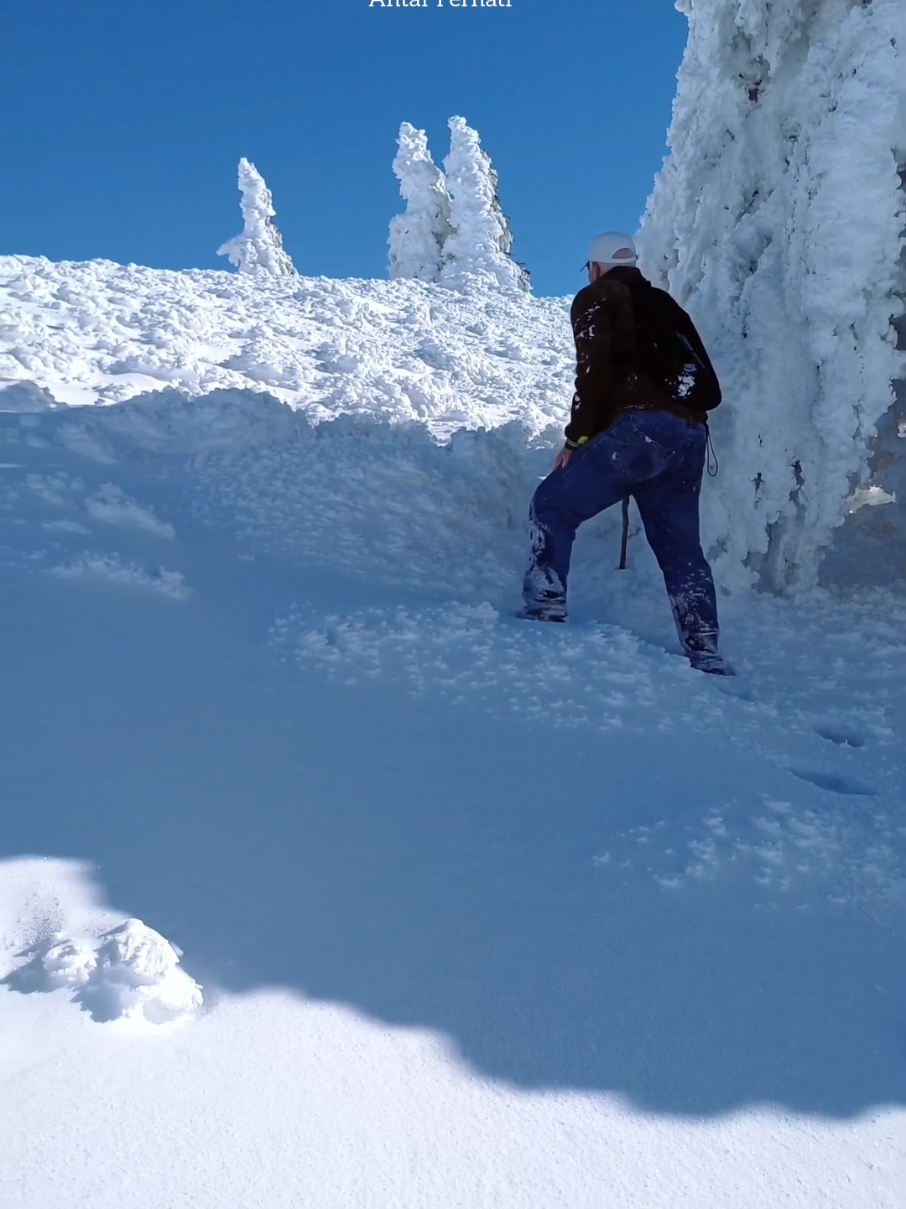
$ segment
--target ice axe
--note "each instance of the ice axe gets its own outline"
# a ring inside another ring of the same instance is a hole
[[[622,501],[622,528],[620,554],[619,569],[623,570],[627,568],[627,558],[629,534],[629,497],[625,497]]]

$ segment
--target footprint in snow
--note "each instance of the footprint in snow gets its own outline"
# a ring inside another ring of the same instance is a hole
[[[834,721],[824,721],[813,724],[813,728],[816,734],[825,739],[838,745],[859,748],[864,746],[866,741],[865,735],[856,728],[848,724]]]
[[[789,771],[794,775],[822,789],[844,795],[876,796],[878,792],[874,787],[856,778],[829,771],[790,766]]]

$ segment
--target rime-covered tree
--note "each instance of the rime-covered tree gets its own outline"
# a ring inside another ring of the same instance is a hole
[[[530,289],[528,272],[509,256],[513,241],[508,221],[501,210],[498,193],[498,179],[490,158],[481,146],[478,134],[462,117],[452,117],[449,121],[451,140],[450,152],[444,162],[447,187],[450,197],[450,222],[452,229],[444,244],[444,264],[440,279],[446,284],[458,286],[467,275],[494,278],[501,287],[524,290]]]
[[[393,163],[393,170],[400,183],[400,192],[406,203],[406,212],[391,219],[389,239],[389,273],[392,278],[413,278],[428,282],[438,282],[443,261],[443,246],[451,231],[449,220],[450,203],[443,174],[435,165],[429,151],[425,132],[404,121],[399,130],[398,150]]]
[[[715,550],[714,569],[727,585],[752,580],[787,591],[816,582],[822,553],[847,515],[854,488],[871,484],[893,494],[894,479],[876,476],[878,436],[898,426],[890,423],[895,380],[904,376],[891,317],[903,316],[905,205],[897,169],[906,159],[906,7],[901,0],[678,0],[689,21],[689,39],[679,78],[669,142],[671,153],[656,182],[639,238],[641,268],[689,308],[712,348],[727,402],[714,416],[714,439],[725,455],[716,489],[707,494],[703,519],[706,537]],[[867,510],[863,521],[894,531],[902,504]]]
[[[261,273],[276,277],[296,277],[297,273],[289,256],[283,248],[282,237],[272,221],[275,214],[271,193],[261,175],[252,163],[243,157],[239,162],[238,177],[244,226],[242,233],[222,245],[217,254],[227,256],[232,264],[242,273]]]

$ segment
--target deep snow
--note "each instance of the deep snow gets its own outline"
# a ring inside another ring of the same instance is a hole
[[[714,420],[722,473],[705,486],[706,526],[721,582],[725,648],[741,675],[725,683],[693,673],[679,653],[660,579],[633,515],[629,571],[616,572],[619,517],[602,516],[577,541],[570,626],[546,628],[516,620],[529,496],[549,465],[569,398],[572,368],[566,301],[409,282],[278,281],[13,258],[0,260],[0,570],[5,634],[0,759],[6,788],[0,854],[0,1060],[4,1207],[349,1206],[408,1209],[712,1205],[883,1208],[903,1201],[904,1073],[899,959],[906,892],[902,767],[906,603],[895,592],[803,590],[789,600],[743,590],[770,519],[733,501],[760,448],[732,395]]]
[[[903,903],[902,750],[903,600],[890,595],[726,598],[723,622],[740,681],[724,687],[691,671],[677,652],[666,602],[641,538],[632,537],[630,571],[617,574],[615,534],[607,520],[579,538],[573,625],[552,631],[515,620],[526,496],[551,457],[517,426],[455,433],[449,445],[379,414],[342,417],[316,427],[264,394],[234,389],[197,398],[166,391],[114,406],[0,414],[5,632],[2,759],[7,787],[0,900],[6,985],[1,997],[5,1204],[21,1209],[66,1204],[161,1206],[537,1206],[896,1206],[902,1198],[903,1071],[899,958]],[[109,946],[129,917],[144,920],[139,957]]]
[[[516,425],[498,446],[477,442],[495,460],[502,458],[509,478],[496,506],[524,514],[524,494],[513,490],[513,475],[525,481],[525,448],[552,447],[561,433],[574,372],[567,299],[536,299],[520,291],[478,290],[460,292],[413,280],[380,282],[274,279],[200,271],[173,273],[102,262],[60,265],[36,258],[0,257],[0,328],[7,351],[0,351],[0,379],[7,408],[120,402],[170,388],[194,400],[218,389],[266,392],[295,409],[297,431],[338,415],[417,424],[424,447],[457,433]],[[778,567],[794,547],[804,569],[797,586],[806,584],[831,536],[830,525],[845,521],[852,485],[843,474],[822,476],[820,489],[810,469],[853,457],[852,429],[844,421],[820,438],[802,399],[793,406],[785,382],[799,382],[787,357],[772,364],[776,388],[764,395],[765,369],[727,332],[699,302],[696,316],[714,346],[716,365],[728,389],[711,425],[722,472],[703,497],[703,534],[719,583],[736,591],[753,584],[769,547],[776,553]],[[240,441],[245,414],[225,406],[198,413],[195,448]],[[808,478],[807,494],[821,514],[790,499],[797,475]],[[293,419],[273,412],[274,439],[289,438]],[[873,561],[889,567],[882,541],[870,554]],[[885,345],[890,359],[874,366],[894,370],[897,355]],[[779,310],[771,322],[787,323]],[[124,414],[122,424],[140,422]]]

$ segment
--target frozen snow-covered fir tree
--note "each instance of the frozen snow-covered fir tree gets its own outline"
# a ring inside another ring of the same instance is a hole
[[[691,310],[713,348],[724,381],[726,405],[714,416],[715,441],[724,445],[721,492],[711,494],[704,529],[731,535],[714,553],[727,570],[743,568],[767,586],[790,589],[815,582],[823,554],[856,499],[880,503],[893,493],[852,493],[871,484],[880,427],[883,437],[903,366],[894,331],[903,312],[906,211],[897,167],[906,161],[906,5],[900,0],[679,0],[691,24],[669,138],[671,152],[649,201],[640,240],[641,266]],[[869,509],[896,531],[895,506]]]
[[[238,177],[244,226],[243,232],[218,248],[218,255],[225,255],[241,273],[262,273],[276,277],[296,277],[297,273],[289,256],[284,249],[281,235],[272,221],[275,214],[271,193],[261,175],[252,163],[243,157],[239,162]]]
[[[443,261],[443,246],[450,233],[450,203],[443,174],[436,166],[429,151],[425,132],[403,121],[399,132],[397,153],[393,163],[393,170],[400,183],[400,192],[406,203],[406,212],[391,219],[389,239],[389,273],[392,278],[413,278],[428,282],[438,282]]]
[[[490,158],[481,146],[478,134],[461,116],[449,119],[451,142],[450,151],[444,162],[447,187],[450,197],[450,222],[452,229],[444,244],[444,264],[440,279],[447,285],[458,286],[469,275],[495,279],[500,286],[523,290],[530,289],[528,272],[509,256],[513,241],[508,221],[501,210],[498,194],[498,179]]]

